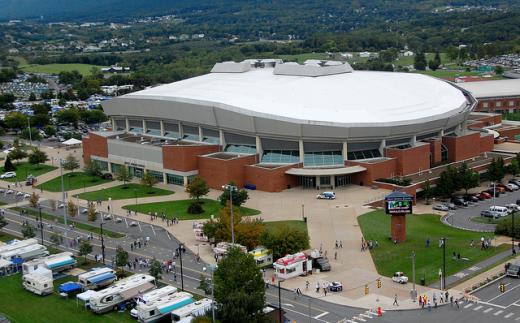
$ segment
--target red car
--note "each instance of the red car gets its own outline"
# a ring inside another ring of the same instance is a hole
[[[479,196],[485,199],[490,199],[492,197],[491,194],[490,194],[487,192],[484,191],[480,193]]]

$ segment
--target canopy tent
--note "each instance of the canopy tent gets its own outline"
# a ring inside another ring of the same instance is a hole
[[[96,291],[90,290],[88,290],[84,292],[76,295],[76,300],[78,305],[78,300],[82,301],[84,303],[84,307],[87,308],[89,305],[89,301],[91,297],[95,294],[96,294]]]
[[[82,143],[82,141],[80,140],[74,139],[76,138],[72,138],[62,142],[61,144],[68,146],[81,145]]]
[[[67,282],[65,283],[60,285],[59,288],[59,292],[61,293],[65,293],[67,294],[77,292],[82,290],[82,286],[78,283],[74,282]]]

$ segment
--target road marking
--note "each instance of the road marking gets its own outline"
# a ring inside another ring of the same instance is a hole
[[[353,317],[353,319],[358,321],[365,322],[366,320],[360,317]]]
[[[502,313],[503,313],[503,310],[500,310],[496,312],[495,311],[494,315],[497,316]]]
[[[308,317],[308,314],[305,314],[297,311],[290,308],[284,308],[285,311],[290,311],[296,313],[305,317]],[[319,318],[313,318],[316,320],[321,321],[319,322],[330,323],[327,321],[323,320]]]
[[[506,290],[505,292],[500,294],[495,297],[492,297],[494,298],[488,300],[488,302],[490,302],[510,292],[519,287],[520,287],[520,284],[515,286],[510,289]],[[507,284],[504,285],[507,286],[511,284],[509,283]]]
[[[142,229],[140,225],[140,222],[137,222],[139,228],[142,233]]]
[[[124,219],[127,229],[129,226],[126,218],[124,218]]]
[[[487,305],[503,309],[507,308],[505,306],[501,306],[496,304],[482,301],[479,301],[479,304]]]
[[[479,306],[478,306],[472,310],[476,311],[480,310],[483,306],[481,305]]]
[[[519,317],[514,320],[516,321],[520,321],[520,317]]]
[[[314,319],[318,319],[330,313],[328,312],[324,312],[320,314],[315,316]]]
[[[372,316],[371,316],[367,314],[362,313],[358,315],[361,315],[359,316],[365,317],[371,319],[372,319]]]
[[[154,229],[153,225],[150,225],[151,228],[154,234],[155,237],[156,235],[156,233]]]
[[[505,319],[506,317],[506,319],[514,315],[514,313],[510,313],[504,316]]]
[[[490,307],[492,308],[489,308],[483,311],[483,313],[487,313],[493,310],[495,308]]]
[[[171,238],[170,234],[166,231],[167,236],[169,239],[170,241],[171,239]]]
[[[464,306],[464,308],[468,308],[474,305],[472,304],[474,303],[468,303],[468,304]]]

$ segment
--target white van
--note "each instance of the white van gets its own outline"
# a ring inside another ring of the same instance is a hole
[[[334,200],[336,197],[334,192],[323,192],[319,194],[318,194],[316,198],[319,199],[323,199]]]
[[[496,212],[499,216],[504,217],[508,215],[510,213],[508,208],[501,206],[490,206],[489,210],[492,211]]]

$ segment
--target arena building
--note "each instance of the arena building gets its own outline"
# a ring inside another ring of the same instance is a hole
[[[365,71],[354,71],[348,64],[334,61],[308,61],[304,64],[284,63],[278,60],[250,60],[239,63],[229,62],[216,64],[209,74],[117,97],[102,105],[112,121],[112,131],[90,133],[84,141],[84,160],[93,160],[112,173],[125,165],[136,178],[147,172],[166,184],[186,185],[196,174],[204,178],[210,187],[218,188],[232,180],[239,186],[273,192],[296,186],[324,189],[352,184],[372,185],[376,179],[411,175],[425,171],[439,164],[470,159],[493,149],[493,135],[483,131],[467,130],[468,116],[477,103],[470,93],[457,85],[421,74]]]
[[[459,83],[458,85],[469,92],[478,100],[478,104],[475,108],[475,111],[494,113],[511,113],[520,112],[520,79],[506,79],[502,80],[498,80],[463,83]]]

